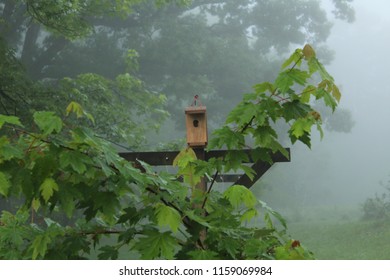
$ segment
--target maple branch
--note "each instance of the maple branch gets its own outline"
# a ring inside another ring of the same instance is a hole
[[[300,57],[289,70],[290,73],[297,65],[304,57],[304,55],[301,55]]]
[[[204,209],[206,203],[208,198],[208,196],[210,193],[212,189],[214,184],[216,181],[216,179],[219,173],[220,172],[216,171],[213,177],[213,179],[207,192],[204,199],[202,204],[201,209]]]
[[[160,199],[163,203],[165,205],[173,208],[180,213],[181,216],[183,216],[184,214],[182,210],[178,207],[172,203],[171,202],[167,202],[165,199],[160,197]],[[192,226],[188,217],[186,216],[184,216],[182,219],[183,223],[187,228],[191,228]],[[153,194],[158,195],[158,192],[149,187],[146,187],[146,190]]]
[[[251,125],[255,118],[255,115],[253,115],[249,122],[247,122],[241,130],[240,133],[244,133],[247,128]]]
[[[103,229],[99,229],[99,230],[92,231],[94,230],[88,231],[82,231],[77,233],[80,235],[92,235],[109,234],[120,234],[126,231],[120,230],[113,230]],[[137,232],[133,233],[136,234],[137,234]]]

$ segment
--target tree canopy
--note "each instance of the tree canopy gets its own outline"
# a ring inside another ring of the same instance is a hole
[[[198,93],[214,113],[210,115],[214,129],[222,124],[226,114],[239,102],[242,93],[250,91],[250,87],[260,79],[269,80],[275,76],[286,53],[306,43],[310,43],[325,62],[331,60],[332,54],[325,43],[331,29],[331,22],[319,1],[255,1],[251,0],[239,1],[227,0],[197,1],[57,1],[2,1],[2,36],[17,55],[32,79],[52,83],[66,77],[73,78],[86,73],[94,73],[107,79],[113,79],[126,71],[146,83],[146,89],[153,92],[165,93],[167,97],[166,107],[174,119],[181,120],[182,106]],[[348,1],[334,1],[334,12],[337,17],[351,21],[355,17]],[[92,102],[83,102],[77,97],[79,102],[87,109]],[[48,93],[40,99],[49,100],[53,94]],[[104,112],[92,112],[96,119]],[[110,132],[121,138],[121,132]],[[130,107],[131,103],[120,101]],[[126,119],[125,115],[118,119]]]

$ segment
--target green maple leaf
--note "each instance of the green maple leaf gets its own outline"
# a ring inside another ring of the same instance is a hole
[[[307,72],[302,70],[296,69],[290,69],[287,73],[292,80],[297,83],[301,85],[305,85],[307,80],[310,76],[311,75]]]
[[[43,134],[47,135],[53,133],[54,131],[58,133],[61,131],[63,124],[62,120],[57,116],[56,116],[54,112],[44,111],[40,111],[42,112],[35,112],[33,116],[34,120],[38,127],[42,130]]]
[[[43,257],[45,256],[47,249],[48,245],[51,241],[50,237],[46,235],[38,235],[34,240],[31,246],[32,250],[33,248],[32,259],[36,259],[39,255]]]
[[[79,103],[73,101],[71,102],[70,102],[66,109],[66,116],[67,116],[72,112],[74,112],[78,118],[82,117],[84,114],[84,113],[83,109]]]
[[[296,69],[289,69],[279,74],[275,81],[275,86],[283,93],[285,93],[289,91],[292,86],[296,83],[297,83],[301,85],[305,85],[310,75],[308,72],[302,70]]]
[[[312,119],[308,118],[299,118],[301,119],[297,119],[292,125],[290,129],[290,132],[294,137],[299,138],[305,134],[306,133],[310,133],[312,125],[314,123]]]
[[[11,144],[10,143],[7,137],[4,136],[0,138],[0,161],[5,160],[9,160],[13,158],[18,158],[20,159],[24,157],[24,153],[22,149]]]
[[[192,260],[218,260],[219,258],[218,253],[214,251],[208,250],[194,250],[187,253],[187,255],[191,257]]]
[[[264,83],[257,84],[254,86],[253,87],[256,92],[257,93],[261,93],[269,91],[270,92],[274,92],[275,88],[273,84],[268,82],[262,82]]]
[[[6,123],[7,123],[19,126],[23,126],[20,122],[19,118],[14,116],[9,116],[0,114],[0,127],[1,129],[5,122]]]
[[[308,85],[302,92],[301,94],[300,101],[303,103],[309,103],[311,95],[315,95],[315,93],[317,89],[318,88],[312,85]]]
[[[283,72],[281,72],[278,76],[275,81],[275,86],[283,93],[287,92],[294,83],[294,81],[290,76],[287,69],[287,71]]]
[[[328,107],[332,108],[333,113],[336,108],[337,106],[337,103],[335,99],[329,92],[325,91],[323,91],[323,99],[325,103]]]
[[[173,161],[173,166],[177,166],[180,168],[186,167],[189,163],[193,162],[197,158],[195,153],[193,149],[189,148],[188,148],[181,150],[178,154]]]
[[[225,157],[225,165],[224,169],[226,173],[227,172],[230,170],[236,170],[240,168],[242,164],[242,162],[248,162],[249,160],[248,156],[244,151],[240,150],[229,150]]]
[[[182,150],[175,158],[173,162],[173,166],[179,166],[178,175],[182,175],[183,177],[184,182],[188,184],[193,187],[198,184],[201,180],[201,176],[195,174],[195,165],[196,155],[193,149],[189,148],[185,148],[187,149]]]
[[[301,62],[303,55],[302,51],[301,49],[297,49],[282,65],[282,69],[284,69],[288,66],[293,63],[298,65],[299,66]]]
[[[173,208],[166,205],[159,203],[161,204],[158,204],[155,210],[155,214],[157,219],[157,222],[159,226],[165,226],[167,225],[172,229],[173,233],[177,231],[181,223],[181,217],[178,211]]]
[[[256,171],[254,170],[250,167],[243,164],[240,167],[250,179],[250,180],[254,181],[253,180],[256,174]]]
[[[242,245],[239,241],[233,238],[227,237],[226,236],[220,239],[219,245],[221,249],[226,250],[226,252],[233,258],[231,259],[236,259],[236,256],[240,249]]]
[[[59,194],[59,199],[63,210],[68,218],[71,218],[74,212],[75,208],[75,203],[73,195],[68,191],[64,191]]]
[[[10,188],[11,186],[10,182],[7,175],[5,173],[1,172],[0,173],[0,194],[4,196],[7,196]]]
[[[132,247],[141,253],[141,258],[147,260],[157,259],[158,258],[173,259],[175,249],[178,244],[176,239],[168,232],[161,233],[157,231],[150,231],[145,233],[145,237],[139,239],[137,243]]]
[[[81,153],[74,151],[75,152],[64,151],[62,151],[59,157],[60,161],[60,165],[63,169],[64,168],[68,166],[71,166],[73,170],[80,174],[83,174],[87,169],[86,165],[83,163],[87,161],[87,162],[92,161],[87,156]]]
[[[249,189],[244,186],[240,185],[234,185],[230,187],[223,193],[224,197],[228,199],[230,203],[233,207],[237,208],[243,203],[246,207],[250,208],[254,207],[257,201],[256,197],[254,195]]]
[[[267,248],[264,245],[264,241],[261,240],[256,238],[252,238],[254,239],[250,239],[246,240],[243,250],[244,253],[248,259],[255,259],[260,256],[265,252]]]
[[[42,196],[46,202],[53,196],[54,192],[59,190],[59,188],[57,184],[53,178],[46,178],[42,184],[41,183],[40,189]]]
[[[255,137],[255,142],[259,147],[266,148],[270,148],[275,141],[276,137],[277,139],[277,134],[275,130],[269,125],[265,125],[261,126],[258,126],[254,132],[253,133],[254,139]]]
[[[112,246],[107,245],[100,248],[99,251],[101,251],[101,253],[99,253],[98,258],[101,260],[110,260],[108,259],[114,260],[118,259],[118,249]]]
[[[248,222],[253,219],[253,218],[257,216],[258,213],[256,209],[252,208],[250,209],[249,209],[243,213],[240,219],[243,222]]]
[[[283,111],[284,117],[287,122],[293,119],[301,118],[304,117],[312,110],[310,106],[306,104],[304,104],[297,100],[292,100],[294,101],[284,103],[282,106],[283,107]],[[310,97],[310,92],[309,94],[309,99]]]

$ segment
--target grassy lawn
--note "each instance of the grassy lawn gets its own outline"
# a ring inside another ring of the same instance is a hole
[[[300,240],[306,247],[314,253],[317,259],[334,260],[352,259],[375,260],[390,260],[390,222],[368,221],[358,221],[332,222],[331,221],[289,223],[289,232],[293,238]]]

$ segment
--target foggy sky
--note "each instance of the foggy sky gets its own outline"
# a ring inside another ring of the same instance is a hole
[[[296,181],[302,180],[305,184],[312,184],[314,188],[327,188],[332,191],[332,195],[336,203],[361,203],[368,197],[384,191],[378,182],[390,180],[390,153],[389,149],[390,139],[390,73],[389,69],[390,61],[390,15],[390,0],[354,0],[353,5],[356,12],[356,21],[351,24],[334,19],[334,25],[327,43],[336,53],[335,58],[331,65],[326,67],[342,90],[341,107],[351,110],[353,118],[356,123],[351,133],[326,133],[324,139],[319,143],[314,143],[312,150],[300,149],[292,155],[293,160],[292,165],[299,161],[307,161],[307,167],[314,176],[311,177],[299,170],[291,176],[297,176]],[[322,173],[316,171],[314,163],[318,161],[318,157],[326,157],[326,167]],[[326,5],[326,1],[322,2]]]
[[[389,69],[390,61],[389,51],[390,41],[390,1],[384,0],[357,0],[353,1],[356,11],[356,22],[349,24],[336,21],[328,44],[336,51],[336,57],[329,69],[338,83],[342,86],[343,91],[342,106],[351,110],[356,123],[351,134],[340,135],[332,145],[339,145],[335,149],[341,158],[335,160],[334,165],[335,169],[339,168],[352,178],[345,180],[349,183],[355,183],[360,193],[374,193],[378,187],[378,181],[390,179],[390,154],[389,150],[390,138],[390,73]],[[353,186],[347,189],[353,190]]]
[[[334,25],[330,36],[327,41],[328,46],[335,51],[335,57],[332,63],[326,67],[329,72],[335,79],[342,92],[340,107],[350,110],[355,124],[351,133],[342,133],[325,131],[325,138],[320,142],[318,133],[313,130],[312,150],[299,143],[292,146],[290,163],[277,163],[260,179],[261,183],[254,188],[260,190],[266,187],[265,191],[259,191],[266,195],[263,199],[267,199],[272,207],[285,207],[283,214],[290,210],[309,207],[321,207],[321,205],[359,209],[367,198],[387,192],[380,183],[390,181],[390,152],[388,147],[390,142],[390,72],[388,68],[390,64],[390,18],[387,14],[390,10],[390,1],[384,0],[354,0],[353,5],[356,12],[356,21],[351,24],[339,20],[333,19]],[[283,206],[283,198],[286,194],[290,199],[291,205]],[[331,7],[328,0],[320,1],[325,8]],[[267,188],[271,190],[267,195]]]

